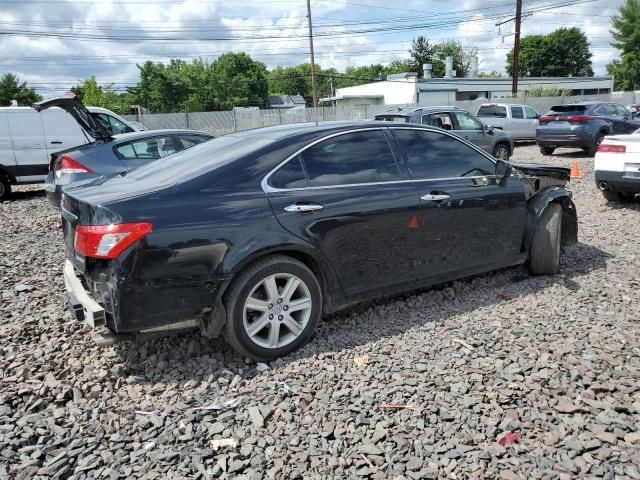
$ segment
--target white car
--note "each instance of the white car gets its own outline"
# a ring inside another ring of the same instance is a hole
[[[49,170],[51,154],[95,141],[87,132],[83,131],[75,120],[61,108],[53,108],[40,113],[31,107],[0,107],[0,200],[5,199],[10,193],[12,185],[28,184],[44,182]],[[103,128],[113,134],[117,134],[137,131],[138,129],[110,110],[98,107],[86,107],[92,116],[99,121]]]
[[[596,183],[606,200],[619,202],[632,200],[636,194],[640,193],[640,129],[630,135],[620,135],[606,136],[596,152],[594,166]]]

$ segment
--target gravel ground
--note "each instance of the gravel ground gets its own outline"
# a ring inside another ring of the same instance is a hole
[[[533,145],[518,147],[514,159],[568,165],[577,159],[584,179],[571,185],[580,218],[579,243],[565,253],[560,276],[531,278],[521,266],[428,290],[370,303],[325,318],[312,342],[297,353],[267,365],[250,363],[220,342],[186,335],[137,344],[129,343],[101,349],[93,345],[87,330],[66,312],[61,269],[63,258],[57,214],[49,208],[40,187],[19,188],[14,200],[1,204],[0,291],[0,478],[323,478],[575,478],[579,477],[640,478],[640,339],[638,291],[640,287],[640,203],[607,206],[593,184],[592,160],[567,150],[543,159]],[[500,441],[508,431],[518,434],[519,442],[503,445]]]

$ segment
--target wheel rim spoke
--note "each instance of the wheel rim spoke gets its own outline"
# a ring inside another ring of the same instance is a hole
[[[302,333],[303,329],[290,315],[285,315],[283,321],[282,319],[282,324],[283,324],[288,328],[291,333],[297,337],[298,336]]]
[[[288,312],[293,312],[307,309],[311,308],[311,299],[307,297],[302,297],[304,298],[297,299],[289,302],[288,307]]]
[[[257,299],[254,297],[249,297],[246,303],[246,308],[250,310],[258,311],[263,312],[267,312],[268,308],[269,302]]]
[[[290,301],[291,297],[295,292],[301,282],[298,278],[292,276],[287,282],[282,292],[281,297],[285,303]]]
[[[266,313],[260,317],[253,323],[251,324],[247,330],[248,337],[253,337],[266,327],[269,324],[270,320]]]
[[[279,333],[280,329],[280,325],[279,321],[272,320],[270,323],[270,329],[269,333],[268,344],[270,348],[276,348],[278,345],[280,337]]]
[[[267,292],[268,300],[271,303],[275,302],[279,295],[275,277],[276,276],[272,275],[264,280],[264,284],[266,292]]]

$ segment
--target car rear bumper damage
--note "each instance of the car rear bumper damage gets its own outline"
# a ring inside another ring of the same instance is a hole
[[[64,266],[64,282],[68,295],[69,306],[73,315],[79,320],[83,321],[92,328],[106,325],[106,314],[104,308],[92,298],[84,287],[81,280],[76,274],[72,263],[66,259]]]

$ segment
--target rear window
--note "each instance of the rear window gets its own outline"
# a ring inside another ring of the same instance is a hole
[[[584,105],[559,105],[557,106],[553,106],[547,115],[553,115],[557,114],[564,115],[580,115],[584,114],[588,107]]]
[[[399,123],[406,123],[409,121],[409,117],[402,115],[379,115],[375,117],[375,120]]]
[[[169,185],[194,178],[198,175],[225,165],[253,152],[273,142],[275,140],[243,135],[228,135],[209,140],[198,145],[130,171],[126,177],[132,180],[144,180],[160,185]]]
[[[502,106],[494,105],[484,105],[480,107],[477,113],[478,116],[483,117],[489,117],[506,118],[507,114],[506,107]]]

